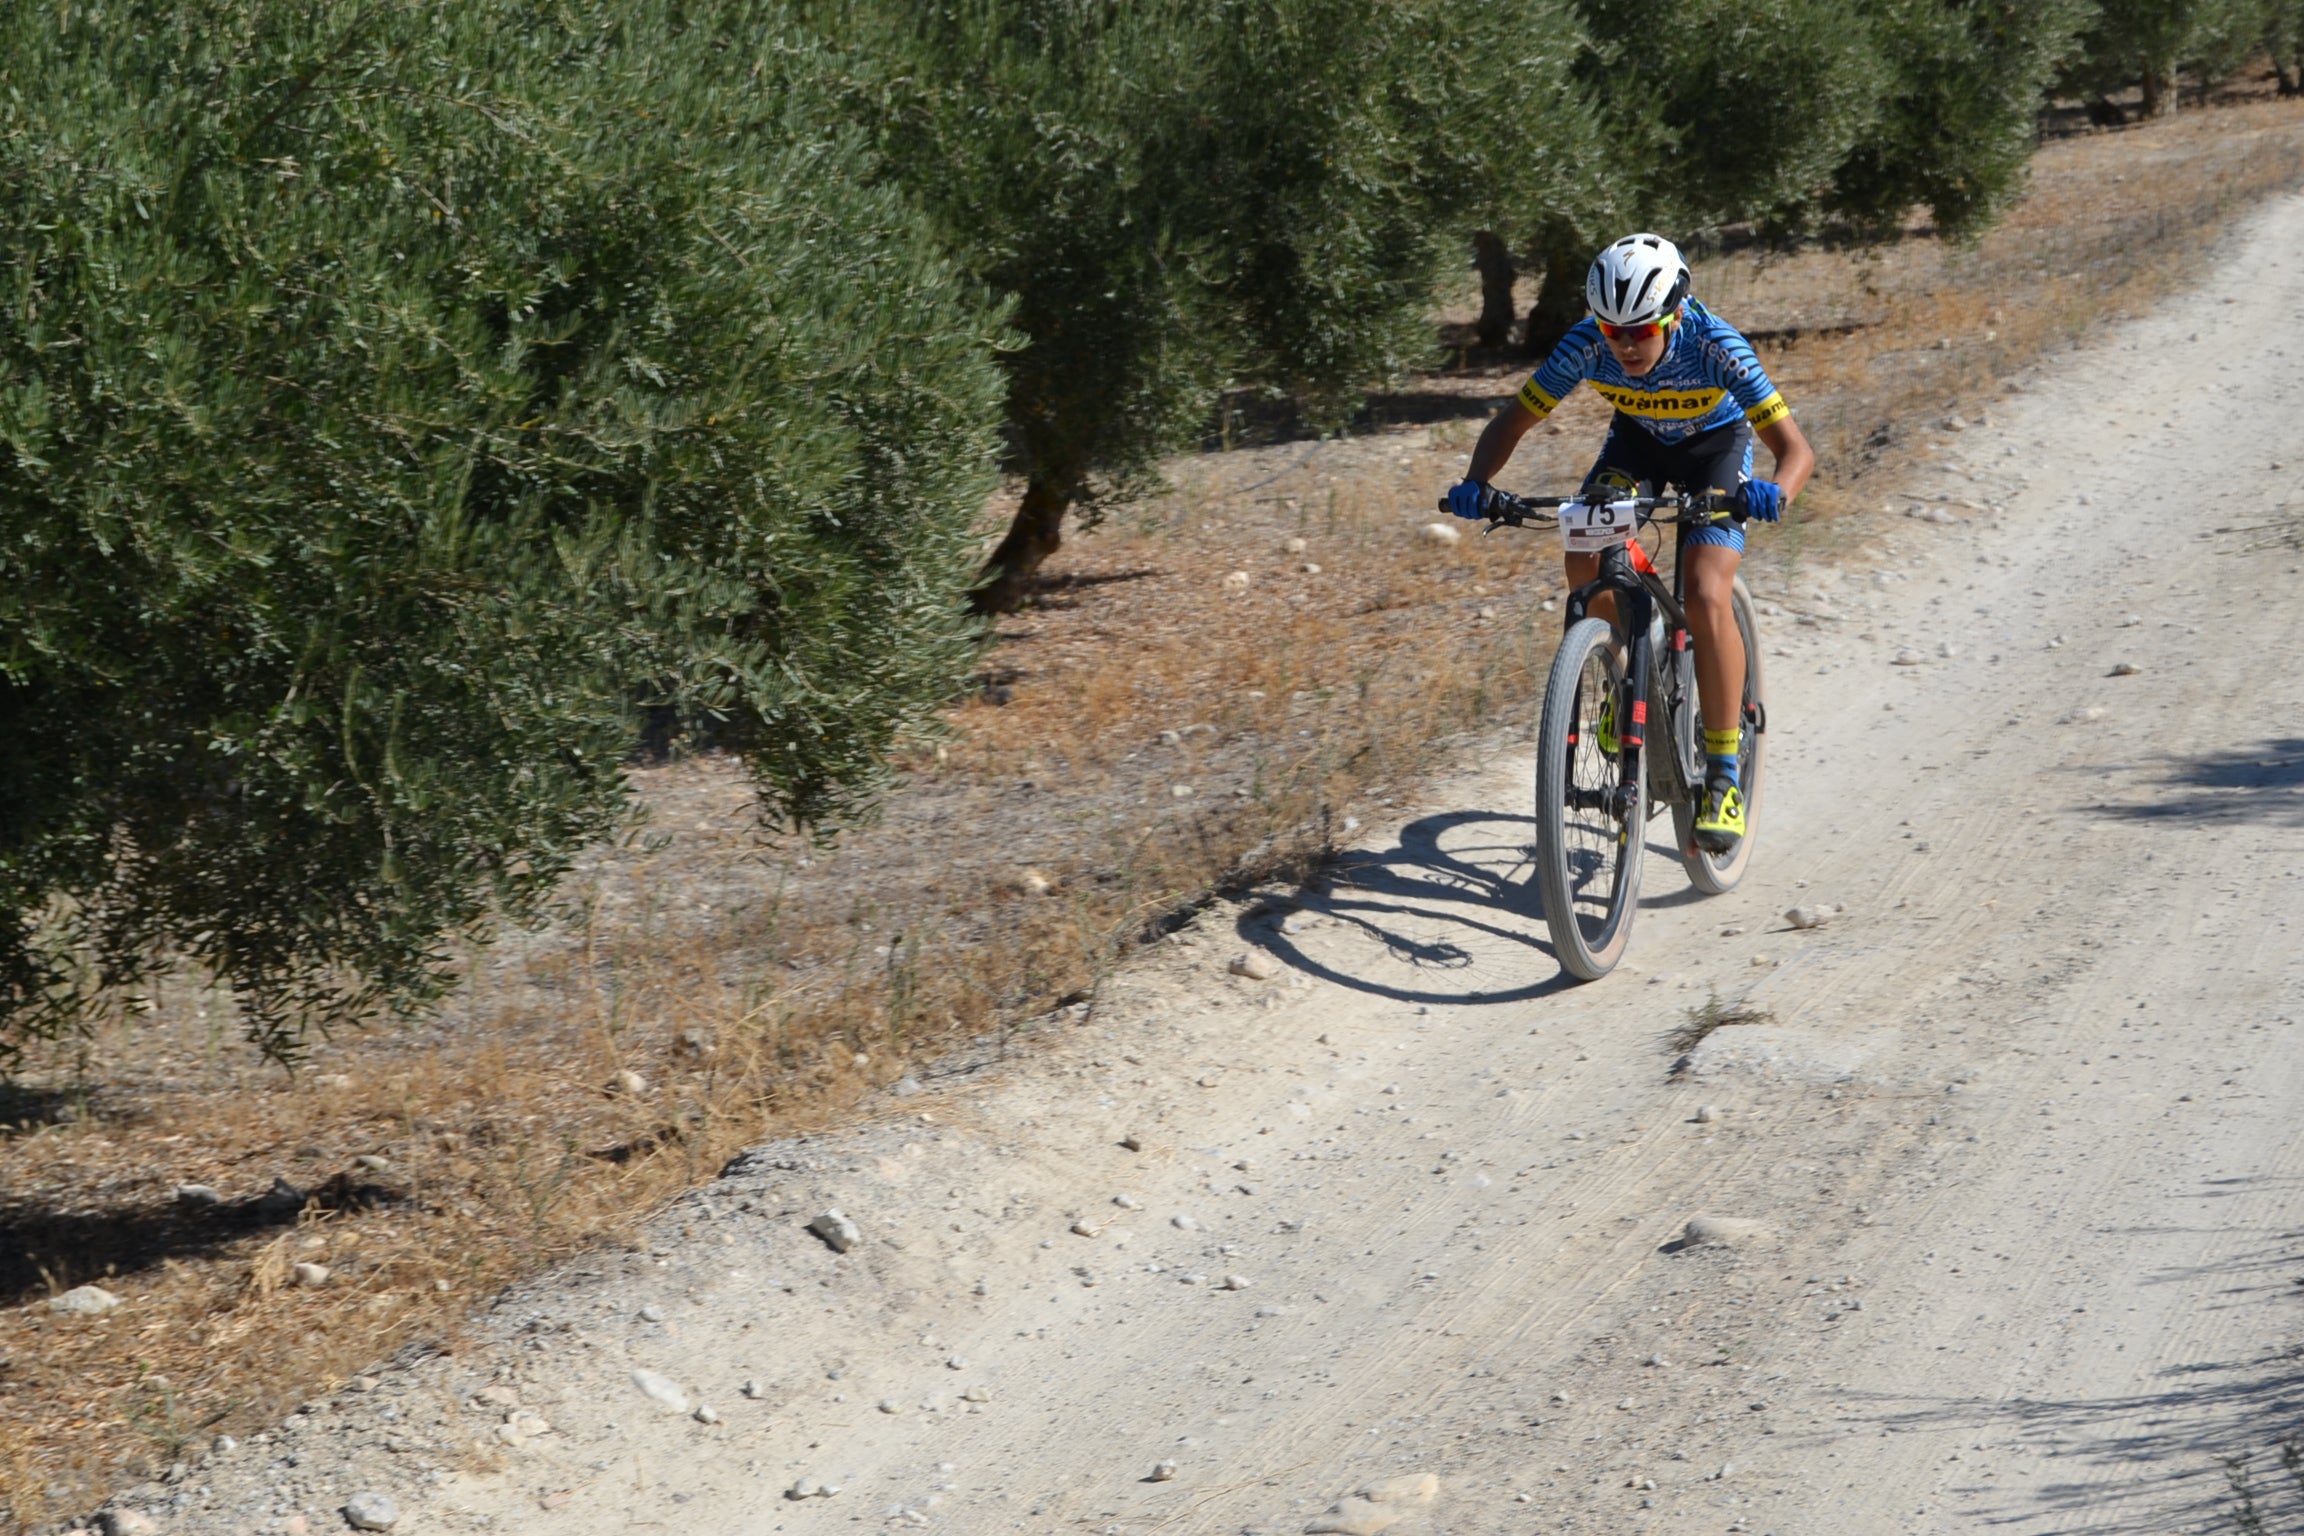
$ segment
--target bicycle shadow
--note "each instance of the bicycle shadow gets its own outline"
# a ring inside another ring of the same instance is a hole
[[[1288,893],[1278,905],[1243,914],[1234,925],[1238,937],[1301,973],[1373,996],[1411,1003],[1459,1005],[1521,1002],[1553,995],[1578,984],[1558,966],[1533,875],[1533,817],[1469,809],[1439,813],[1404,824],[1393,847],[1342,853],[1320,876]],[[1345,966],[1309,952],[1282,924],[1298,914],[1328,919],[1380,944],[1380,960],[1366,968]],[[1677,894],[1642,899],[1642,907],[1675,905],[1685,898]],[[1526,979],[1533,963],[1546,971],[1539,980]],[[1395,979],[1382,972],[1404,967],[1407,973]]]

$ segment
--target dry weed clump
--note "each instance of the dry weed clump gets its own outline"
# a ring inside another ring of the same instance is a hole
[[[1438,375],[1377,403],[1378,428],[1343,440],[1285,442],[1177,462],[1171,493],[1071,542],[1034,608],[1003,623],[979,689],[951,713],[951,738],[908,758],[883,820],[824,849],[761,839],[738,774],[712,758],[639,772],[649,821],[579,871],[557,924],[471,953],[466,988],[436,1020],[323,1040],[294,1077],[255,1062],[222,1000],[187,981],[42,1059],[0,1095],[0,1530],[83,1512],[111,1485],[195,1460],[210,1434],[263,1424],[404,1347],[456,1348],[459,1321],[510,1279],[598,1244],[632,1241],[641,1220],[750,1143],[854,1113],[868,1092],[984,1056],[1091,1008],[1099,978],[1211,888],[1309,874],[1334,843],[1397,804],[1450,736],[1527,713],[1556,635],[1554,549],[1540,533],[1504,533],[1437,548],[1416,537],[1483,418],[1525,368],[1495,366]],[[1753,331],[1824,455],[1826,473],[1802,513],[1852,530],[1952,412],[1973,416],[2004,373],[2167,286],[2222,214],[2299,179],[2304,109],[2248,106],[2045,147],[2031,195],[2002,229],[1966,251],[1915,235],[1888,252],[1715,257],[1699,273],[1699,292]],[[1570,486],[1595,449],[1606,410],[1579,396],[1524,447],[1509,479],[1530,490]],[[51,1315],[48,1296],[93,1280],[124,1298],[101,1320]],[[1757,542],[1756,585],[1809,538],[1794,525]],[[223,1206],[179,1206],[178,1184],[213,1185]],[[325,1286],[290,1284],[296,1262],[325,1263]],[[265,1207],[277,1179],[312,1198]]]

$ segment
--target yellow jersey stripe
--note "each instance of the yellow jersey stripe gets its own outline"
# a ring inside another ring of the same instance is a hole
[[[1518,394],[1519,403],[1540,418],[1547,416],[1559,405],[1559,400],[1538,388],[1535,380],[1532,376],[1523,386]]]
[[[1747,420],[1755,429],[1772,425],[1790,415],[1790,410],[1780,393],[1771,393],[1764,401],[1746,411]]]
[[[1593,381],[1591,387],[1600,395],[1626,414],[1652,419],[1699,419],[1716,410],[1727,393],[1724,389],[1712,388],[1675,391],[1646,391],[1625,388]]]

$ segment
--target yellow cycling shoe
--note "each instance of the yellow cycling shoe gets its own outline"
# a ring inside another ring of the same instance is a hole
[[[1745,802],[1739,786],[1725,779],[1715,779],[1707,787],[1703,806],[1695,823],[1692,837],[1699,850],[1716,855],[1732,853],[1746,832]]]

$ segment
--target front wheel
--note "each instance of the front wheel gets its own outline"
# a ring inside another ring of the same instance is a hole
[[[1672,806],[1675,838],[1691,883],[1705,895],[1723,894],[1733,888],[1748,870],[1759,823],[1766,722],[1762,663],[1751,597],[1740,576],[1734,583],[1733,610],[1747,660],[1740,712],[1742,729],[1739,780],[1745,803],[1746,833],[1731,853],[1717,856],[1697,848],[1693,835],[1698,808],[1682,800]]]
[[[1622,959],[1636,910],[1646,813],[1645,774],[1624,775],[1619,757],[1601,752],[1596,725],[1607,699],[1622,699],[1624,671],[1609,623],[1587,618],[1569,628],[1551,665],[1537,738],[1536,795],[1536,875],[1544,913],[1560,963],[1572,976],[1588,981],[1603,977]]]

